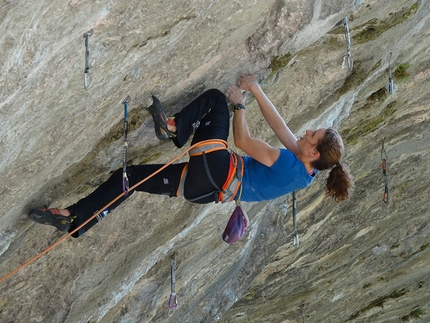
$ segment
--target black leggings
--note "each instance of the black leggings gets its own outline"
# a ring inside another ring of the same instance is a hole
[[[230,121],[227,103],[224,94],[218,90],[214,89],[205,92],[174,116],[177,128],[177,137],[172,139],[176,147],[182,147],[194,132],[192,144],[209,139],[218,139],[227,140],[229,132],[229,125]],[[79,237],[130,196],[134,191],[129,192],[127,196],[123,196],[106,210],[101,209],[122,193],[122,168],[114,172],[110,178],[89,195],[67,208],[76,217],[69,231],[70,232],[80,225],[98,211],[102,211],[100,215],[93,219],[81,229],[71,236]],[[204,165],[202,156],[190,157],[188,165],[188,174],[185,181],[184,194],[186,199],[201,204],[215,202],[215,194],[200,198],[215,190],[214,186],[208,178]],[[138,191],[143,191],[149,193],[167,195],[171,197],[176,196],[181,174],[186,163],[171,164],[160,172],[134,189]],[[206,155],[207,161],[211,175],[218,187],[222,187],[228,175],[230,153],[226,150],[219,150]],[[130,188],[164,165],[156,164],[154,165],[135,165],[127,167],[127,175]]]

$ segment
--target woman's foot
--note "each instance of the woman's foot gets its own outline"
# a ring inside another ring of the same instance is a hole
[[[40,208],[38,209],[34,209],[29,212],[28,217],[32,220],[38,223],[43,224],[55,226],[60,231],[68,231],[74,218],[70,216],[70,212],[66,209],[62,209],[62,210],[54,208]]]
[[[155,132],[158,139],[163,140],[169,139],[176,136],[176,127],[175,122],[173,118],[167,118],[163,108],[160,101],[154,96],[152,95],[153,103],[148,109],[152,116],[153,117]]]

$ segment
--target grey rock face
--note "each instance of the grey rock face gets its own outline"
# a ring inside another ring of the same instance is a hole
[[[337,204],[324,197],[324,171],[310,187],[297,193],[300,246],[294,249],[289,195],[270,202],[244,204],[252,224],[244,239],[230,247],[220,238],[234,204],[193,205],[181,199],[136,193],[81,238],[66,240],[0,284],[0,322],[393,322],[429,321],[429,196],[430,102],[430,1],[355,1],[135,1],[4,1],[0,6],[0,107],[1,147],[0,174],[0,273],[3,277],[64,237],[57,229],[33,223],[25,215],[33,206],[66,207],[92,191],[122,164],[122,100],[130,94],[129,164],[167,162],[180,153],[171,143],[157,141],[147,108],[152,94],[158,96],[171,115],[204,90],[214,87],[224,90],[242,73],[256,73],[266,92],[297,136],[314,127],[335,127],[342,133],[347,153],[343,160],[355,177],[356,187],[353,199]],[[252,97],[247,106],[247,118],[252,134],[274,145],[280,145],[262,117]],[[176,289],[180,306],[172,311],[167,306],[170,290],[170,254],[177,252]],[[342,20],[348,15],[354,70],[343,65],[346,52]],[[381,168],[382,141],[388,156],[389,203],[383,203],[384,179]],[[84,33],[92,29],[95,33],[89,37],[90,88],[84,89],[85,49]],[[388,64],[393,71],[395,92],[388,94]]]

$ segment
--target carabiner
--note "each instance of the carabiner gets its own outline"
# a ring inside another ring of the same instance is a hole
[[[299,246],[299,236],[297,232],[294,234],[293,244],[295,248],[298,248]]]
[[[178,304],[177,295],[175,293],[171,293],[170,295],[169,302],[169,308],[172,309],[173,309],[177,308]]]

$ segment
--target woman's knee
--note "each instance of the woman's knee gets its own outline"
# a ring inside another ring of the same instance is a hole
[[[207,90],[201,95],[208,97],[206,98],[214,103],[211,104],[217,104],[218,101],[226,102],[226,99],[225,94],[218,89],[214,88]]]
[[[218,89],[214,88],[210,89],[205,92],[208,93],[210,95],[214,97],[223,97],[224,99],[225,95],[225,94]]]
[[[211,89],[206,91],[210,97],[211,104],[211,108],[217,111],[216,113],[218,113],[222,111],[222,113],[227,113],[228,111],[228,106],[226,97],[224,93],[217,89]]]

